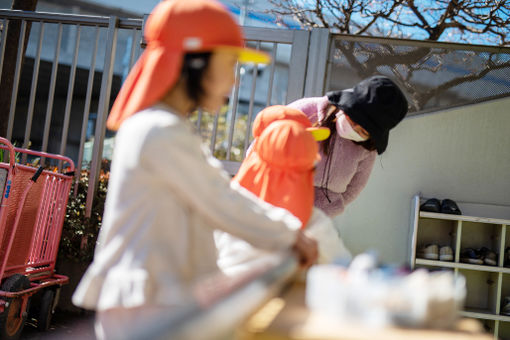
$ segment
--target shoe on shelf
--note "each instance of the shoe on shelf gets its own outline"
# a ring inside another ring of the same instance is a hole
[[[433,199],[429,199],[420,206],[420,210],[423,211],[439,213],[441,205],[439,200],[435,198],[431,198]]]
[[[439,249],[437,245],[435,244],[429,244],[425,246],[420,248],[417,253],[417,257],[430,260],[438,260],[439,258]]]
[[[489,249],[486,247],[482,247],[478,252],[481,257],[482,257],[485,264],[487,265],[496,266],[497,264],[497,254],[493,251]]]
[[[481,265],[484,263],[482,256],[478,253],[478,251],[472,248],[465,248],[461,253],[461,259],[460,257],[461,262],[472,264]]]
[[[451,247],[449,246],[441,246],[439,250],[439,260],[442,261],[453,261],[453,251]]]
[[[500,314],[510,316],[510,296],[506,296],[508,297],[504,297],[503,302],[501,306],[501,310]]]
[[[506,267],[510,267],[510,247],[508,247],[505,249],[504,258],[504,266]]]
[[[460,215],[462,214],[456,203],[453,200],[449,199],[443,199],[441,203],[440,212],[446,214],[451,214]]]

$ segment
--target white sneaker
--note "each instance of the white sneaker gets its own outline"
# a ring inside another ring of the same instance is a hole
[[[449,246],[442,246],[439,250],[439,260],[442,261],[453,261],[453,251],[451,247]]]
[[[438,246],[434,244],[430,244],[423,247],[418,250],[417,257],[426,259],[431,260],[438,260],[439,258],[439,251]]]

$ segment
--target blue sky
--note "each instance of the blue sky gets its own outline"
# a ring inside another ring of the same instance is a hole
[[[248,15],[252,21],[249,21],[253,24],[253,19],[257,22],[273,22],[274,18],[262,12],[271,7],[267,0],[219,0],[229,7],[232,12],[237,15],[241,15],[239,10],[240,4],[247,3],[251,13]],[[143,14],[150,13],[160,0],[83,0],[92,3],[96,3],[101,5],[119,8],[128,11]],[[298,29],[300,26],[290,20],[284,20],[288,27]],[[260,23],[256,24],[260,26]]]
[[[141,13],[149,13],[155,6],[160,0],[83,0],[85,1],[102,5],[115,7],[123,9],[129,11]],[[268,4],[267,0],[247,0],[250,4],[251,9],[259,10],[263,10],[268,8]],[[228,4],[243,3],[245,0],[226,0],[221,2]]]
[[[87,2],[96,3],[100,5],[104,5],[109,6],[120,8],[133,12],[144,13],[149,13],[155,6],[160,0],[141,0],[143,1],[137,0],[86,0]]]

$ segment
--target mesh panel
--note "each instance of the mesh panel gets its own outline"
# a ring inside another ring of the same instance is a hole
[[[53,261],[55,260],[61,233],[64,215],[66,207],[67,197],[69,193],[71,178],[66,179],[58,178],[47,172],[44,179],[45,186],[42,197],[42,202],[43,208],[39,215],[37,220],[35,237],[33,241],[33,249],[29,263],[34,266],[40,265],[46,261]]]
[[[396,81],[406,93],[410,107],[409,115],[430,111],[436,111],[449,107],[469,104],[510,95],[510,50],[490,47],[471,47],[467,45],[465,49],[460,49],[458,45],[414,43],[410,41],[408,46],[401,41],[381,40],[377,41],[347,40],[343,37],[335,37],[333,41],[327,85],[327,90],[337,90],[351,87],[363,79],[376,74],[383,74]]]
[[[0,169],[0,203],[1,203],[5,187],[5,184],[7,176],[7,169],[1,168]]]
[[[8,255],[7,270],[12,266],[16,266],[25,265],[29,256],[33,232],[35,223],[39,209],[42,190],[43,186],[42,181],[39,181],[32,186],[24,204],[20,219],[17,225],[16,233],[14,239],[11,249]],[[34,174],[35,169],[22,169],[18,168],[16,174],[13,178],[13,183],[10,196],[4,235],[3,235],[1,247],[2,257],[7,249],[10,237],[14,229],[16,214],[19,208],[18,203],[21,202],[21,198],[25,188]]]

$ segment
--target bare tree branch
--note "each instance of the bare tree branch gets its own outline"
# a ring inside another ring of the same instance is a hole
[[[429,100],[436,95],[436,93],[445,91],[449,89],[467,82],[469,82],[481,79],[486,76],[490,72],[499,69],[504,69],[509,67],[510,63],[506,63],[498,64],[494,63],[489,60],[485,66],[481,71],[474,73],[463,75],[465,76],[455,78],[443,83],[435,88],[420,92],[420,101],[425,103]]]
[[[283,0],[268,0],[278,8],[273,13],[291,15],[305,27],[327,27],[334,33],[374,35],[386,37],[402,37],[433,41],[449,41],[499,45],[505,46],[510,44],[510,0],[434,0],[426,1],[404,0],[323,0],[305,1]],[[397,81],[409,94],[410,103],[415,111],[423,109],[431,99],[447,92],[461,84],[482,79],[491,71],[510,68],[510,61],[503,60],[481,59],[474,63],[468,54],[458,54],[447,49],[423,47],[400,48],[395,45],[381,43],[374,47],[373,43],[352,42],[337,40],[335,44],[335,58],[343,60],[338,64],[355,71],[361,79],[383,71],[391,73]],[[462,56],[466,74],[450,79],[439,76],[442,72],[453,73],[444,58],[450,58],[450,52],[452,57]],[[439,84],[430,88],[415,81],[425,73],[437,78]],[[474,66],[469,71],[469,65]]]
[[[504,46],[509,45],[510,35],[510,0],[495,0],[491,1],[471,0],[439,0],[431,1],[397,0],[388,1],[378,0],[323,0],[307,1],[281,0],[268,0],[276,7],[271,12],[284,16],[291,16],[300,22],[303,26],[314,27],[326,27],[337,33],[379,35],[391,37],[406,35],[410,37],[416,36],[422,38],[425,34],[426,40],[439,41],[473,42],[477,41]]]

